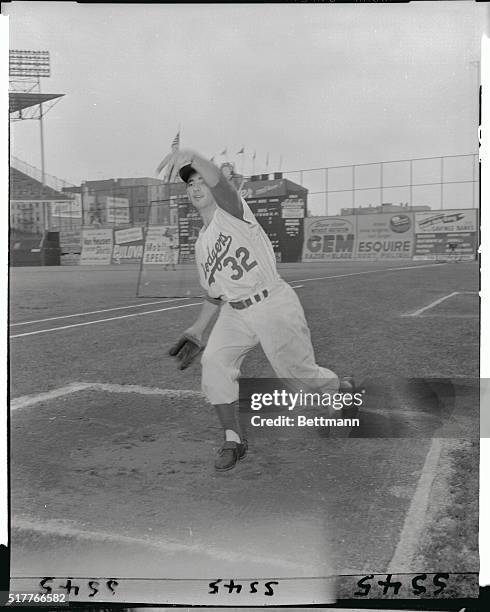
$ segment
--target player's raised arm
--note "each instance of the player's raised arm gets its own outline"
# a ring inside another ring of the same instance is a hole
[[[209,188],[218,206],[234,216],[241,219],[243,218],[243,207],[240,196],[232,183],[228,181],[219,168],[196,152],[188,150],[179,150],[179,156],[180,166],[190,164],[195,171],[200,174],[203,180]]]

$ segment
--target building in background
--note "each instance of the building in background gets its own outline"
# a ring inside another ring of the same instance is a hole
[[[427,205],[415,205],[411,206],[407,203],[391,204],[393,203],[383,203],[382,205],[368,206],[360,206],[353,208],[341,208],[340,216],[381,213],[414,212],[426,211],[431,210],[431,207]]]
[[[152,202],[165,199],[165,182],[158,179],[146,177],[141,178],[125,178],[84,181],[77,190],[81,195],[84,214],[84,225],[104,226],[135,225],[146,225],[148,211]]]

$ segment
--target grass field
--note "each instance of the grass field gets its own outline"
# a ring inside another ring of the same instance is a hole
[[[200,396],[200,373],[198,364],[181,373],[166,351],[198,313],[200,299],[164,296],[177,294],[171,271],[154,297],[148,297],[155,284],[147,285],[147,296],[137,298],[138,269],[132,266],[12,269],[10,283],[11,471],[13,546],[12,565],[15,575],[60,574],[104,574],[109,562],[111,574],[146,575],[151,571],[178,576],[191,567],[195,576],[240,575],[306,576],[387,571],[423,571],[416,563],[431,565],[431,541],[444,542],[447,571],[477,571],[476,544],[477,508],[472,506],[463,535],[450,507],[461,502],[461,487],[478,481],[477,459],[455,437],[474,437],[477,415],[468,408],[478,406],[479,340],[478,266],[474,263],[430,264],[407,262],[338,262],[279,266],[282,276],[296,288],[309,323],[317,361],[339,373],[354,373],[372,392],[363,417],[367,423],[389,424],[392,437],[404,432],[398,439],[360,436],[346,440],[328,440],[313,431],[274,433],[262,429],[251,432],[249,457],[229,474],[215,474],[211,465],[221,437],[211,409]],[[417,400],[417,391],[410,379],[452,379],[456,393],[456,431],[453,438],[432,439],[441,420]],[[273,377],[273,373],[259,347],[246,358],[242,376]],[[434,483],[453,466],[453,452],[463,472],[451,476],[453,485],[434,498]],[[446,536],[441,533],[440,517],[447,518]],[[417,530],[407,528],[417,515]],[[422,510],[414,510],[412,500],[417,499]]]

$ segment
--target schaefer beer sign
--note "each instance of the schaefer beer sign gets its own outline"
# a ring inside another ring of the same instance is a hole
[[[303,261],[320,260],[351,259],[355,250],[355,218],[351,216],[346,217],[330,217],[306,218],[304,222],[304,234]]]

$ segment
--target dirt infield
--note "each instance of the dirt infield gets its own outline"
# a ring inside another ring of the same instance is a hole
[[[167,353],[168,346],[194,318],[200,305],[198,299],[135,299],[135,269],[13,269],[11,288],[11,448],[13,568],[17,575],[66,572],[106,575],[108,566],[121,573],[148,576],[148,567],[177,576],[191,563],[195,576],[251,570],[285,576],[324,575],[328,572],[386,571],[400,546],[418,552],[418,542],[401,541],[414,495],[430,508],[431,488],[420,490],[421,477],[429,469],[430,484],[446,471],[430,440],[440,423],[435,412],[414,415],[415,393],[396,383],[396,402],[385,387],[366,408],[372,418],[401,431],[402,422],[413,432],[420,426],[425,433],[393,439],[356,438],[329,441],[310,428],[297,432],[253,430],[248,458],[229,474],[215,474],[211,464],[221,436],[211,410],[200,396],[199,365],[180,373]],[[351,264],[287,266],[282,274],[296,286],[308,320],[318,362],[344,374],[352,372],[361,379],[449,378],[456,382],[478,378],[478,267],[474,264],[424,266],[408,264],[405,270],[388,270],[401,264]],[[254,349],[245,362],[243,375],[265,377],[274,375],[260,349]],[[471,438],[474,418],[466,409],[458,411],[459,424]],[[468,553],[466,572],[477,568],[476,550]],[[477,530],[476,515],[466,518]],[[430,525],[425,525],[425,538],[431,538]],[[461,546],[456,537],[451,551]]]
[[[166,565],[158,570],[168,576],[182,575],[187,553],[208,557],[206,578],[224,574],[232,568],[237,575],[247,575],[257,560],[275,576],[325,576],[335,571],[360,573],[365,567],[385,567],[397,541],[396,535],[403,520],[403,506],[413,493],[429,441],[394,440],[379,440],[374,457],[371,440],[325,440],[313,428],[287,429],[280,432],[259,428],[251,434],[251,451],[233,474],[216,474],[211,463],[221,437],[210,408],[201,399],[164,401],[160,398],[89,390],[15,411],[12,418],[12,504],[16,510],[14,524],[21,532],[34,528],[31,517],[38,517],[38,524],[56,525],[56,533],[71,525],[65,536],[80,536],[89,531],[117,534],[159,544],[168,553]],[[43,570],[50,575],[60,573],[61,567],[56,550],[65,538],[51,532],[53,549]],[[370,493],[359,506],[359,490],[368,486]],[[101,564],[110,560],[91,556],[89,565]],[[26,556],[17,551],[16,558],[25,571]],[[375,542],[383,539],[390,546],[376,550]],[[361,544],[358,550],[352,548],[352,533]],[[88,568],[78,558],[78,572]]]

